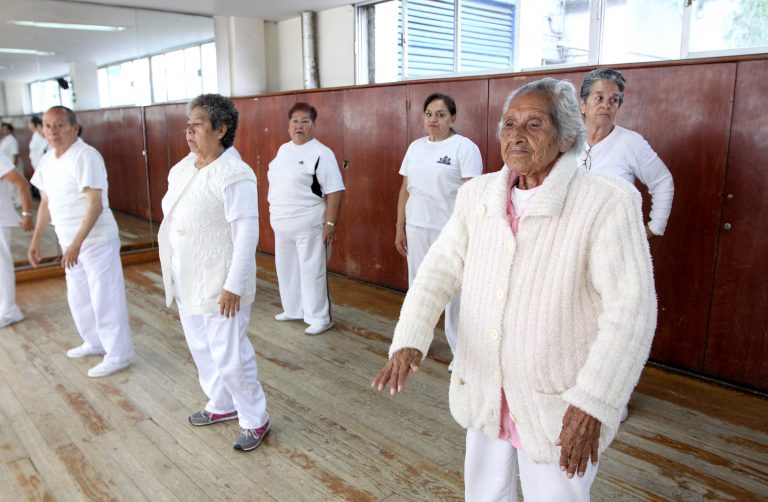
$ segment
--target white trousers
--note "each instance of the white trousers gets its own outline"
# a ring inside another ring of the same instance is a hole
[[[517,477],[519,472],[524,500],[528,502],[588,502],[590,498],[590,488],[599,467],[589,463],[584,476],[568,479],[566,473],[560,470],[559,464],[536,464],[527,459],[523,451],[517,449],[507,440],[494,439],[479,431],[468,431],[466,441],[465,472],[465,501],[470,502],[517,502]]]
[[[85,243],[81,248],[77,265],[66,269],[67,298],[72,316],[79,333],[85,343],[95,349],[102,349],[106,352],[105,361],[117,364],[123,364],[132,360],[134,353],[129,324],[122,267],[119,254],[120,244],[118,238],[107,242],[92,244]]]
[[[289,318],[303,319],[308,325],[328,325],[332,320],[327,279],[327,263],[328,251],[323,241],[322,225],[313,228],[290,232],[275,231],[275,259],[279,290],[283,310]]]
[[[198,370],[200,386],[209,400],[205,408],[209,413],[224,414],[237,410],[240,428],[255,429],[267,423],[266,399],[259,379],[255,353],[247,334],[252,304],[244,306],[232,317],[226,318],[218,314],[186,315],[179,302],[179,313],[184,332],[189,348]]]
[[[441,231],[406,225],[407,249],[408,278],[410,286],[415,278],[419,267],[431,246],[437,239]],[[456,342],[458,334],[458,327],[460,307],[460,294],[456,294],[448,303],[445,308],[445,332],[452,354],[456,354]]]
[[[21,313],[15,302],[15,286],[14,263],[11,250],[11,227],[0,227],[0,322],[5,318],[18,317]]]

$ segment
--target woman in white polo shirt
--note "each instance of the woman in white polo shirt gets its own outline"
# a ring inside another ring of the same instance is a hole
[[[333,152],[313,137],[318,112],[313,106],[299,101],[288,111],[290,140],[280,147],[268,170],[270,222],[275,234],[275,258],[279,289],[283,311],[275,316],[276,321],[301,320],[309,324],[304,333],[313,336],[333,327],[327,283],[327,262],[328,250],[334,236],[345,187]]]
[[[444,94],[436,93],[427,97],[424,103],[424,126],[427,136],[414,141],[409,147],[399,172],[404,177],[398,199],[395,245],[399,253],[408,259],[409,286],[413,281],[419,266],[430,247],[435,241],[453,212],[457,191],[466,180],[482,174],[483,168],[481,155],[478,147],[468,138],[455,133],[453,126],[456,120],[456,105],[453,98]],[[445,307],[445,331],[452,353],[455,354],[460,302],[458,293]],[[448,370],[453,369],[453,361]]]

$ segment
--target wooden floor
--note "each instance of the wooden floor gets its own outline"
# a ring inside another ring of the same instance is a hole
[[[18,286],[18,300],[28,320],[0,331],[0,500],[26,500],[321,501],[330,500],[375,501],[461,501],[464,434],[449,415],[447,399],[449,348],[440,336],[422,370],[396,398],[370,390],[370,379],[384,362],[402,294],[336,277],[331,283],[337,328],[320,336],[307,337],[300,322],[277,323],[272,319],[279,309],[272,258],[259,256],[259,286],[249,332],[257,352],[260,376],[268,397],[273,429],[261,447],[250,453],[235,452],[230,444],[239,431],[235,422],[193,429],[186,417],[205,403],[176,315],[162,306],[159,266],[154,262],[125,269],[137,360],[130,370],[101,379],[88,379],[86,371],[97,359],[69,360],[63,352],[80,343],[68,313],[63,278],[26,283]],[[768,499],[768,400],[649,367],[631,403],[630,418],[602,460],[592,499],[599,501],[664,500],[714,500],[743,501]]]
[[[152,247],[156,241],[156,234],[158,226],[146,221],[124,213],[113,211],[114,216],[118,226],[121,245],[124,250],[130,250],[148,248]],[[27,253],[32,233],[23,232],[20,228],[13,228],[11,236],[11,254],[16,266],[21,267],[28,266]],[[55,261],[61,254],[53,226],[49,225],[44,232],[40,244],[40,249],[43,262]]]

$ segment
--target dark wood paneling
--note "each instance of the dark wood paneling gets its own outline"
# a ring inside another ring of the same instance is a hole
[[[169,169],[189,153],[184,132],[184,126],[186,122],[186,108],[184,104],[169,104],[149,107],[145,108],[145,121],[147,144],[147,159],[149,178],[149,189],[153,222],[159,224],[162,220],[162,214],[161,201],[167,190],[167,177]]]
[[[143,155],[144,145],[142,122],[142,108],[132,107],[77,112],[78,121],[83,127],[82,139],[100,152],[104,159],[108,174],[110,207],[115,210],[148,220],[151,216],[146,162]]]
[[[408,119],[408,143],[425,135],[423,116],[423,105],[426,98],[433,93],[438,92],[450,95],[455,100],[457,109],[457,117],[454,127],[457,133],[467,137],[479,147],[483,160],[484,167],[486,166],[488,143],[488,78],[483,79],[408,84],[408,100],[409,104]]]
[[[768,136],[766,128],[766,82],[768,78],[768,61],[752,61],[738,63],[727,174],[720,224],[720,234],[716,273],[704,369],[704,373],[768,392],[768,288],[765,283],[768,278],[768,185]],[[726,224],[732,227],[728,230],[724,229]]]
[[[694,371],[702,371],[714,270],[722,187],[724,183],[736,63],[677,67],[665,67],[622,70],[628,82],[624,103],[617,117],[618,123],[643,135],[672,172],[676,190],[672,213],[664,236],[651,242],[659,310],[658,327],[651,356],[657,360]],[[647,219],[648,198],[644,204]]]
[[[290,94],[252,98],[239,98],[234,100],[239,112],[239,122],[235,145],[246,163],[253,169],[257,176],[259,199],[259,222],[260,234],[258,250],[274,254],[274,235],[269,222],[269,213],[267,197],[268,191],[267,173],[269,164],[275,156],[280,145],[290,140],[288,133],[288,111],[295,102],[295,96]]]
[[[345,253],[346,275],[377,284],[402,289],[407,287],[406,261],[396,252],[394,244],[397,198],[401,180],[398,171],[407,148],[406,121],[406,85],[377,88],[352,89],[345,91],[344,112],[344,122],[346,129],[344,156],[349,162],[345,180],[347,189],[345,200]]]

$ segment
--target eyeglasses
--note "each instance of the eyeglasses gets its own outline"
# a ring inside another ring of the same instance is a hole
[[[582,166],[583,166],[588,170],[592,169],[591,168],[592,161],[591,156],[591,148],[590,148],[586,150],[586,154],[583,160],[582,161]]]

